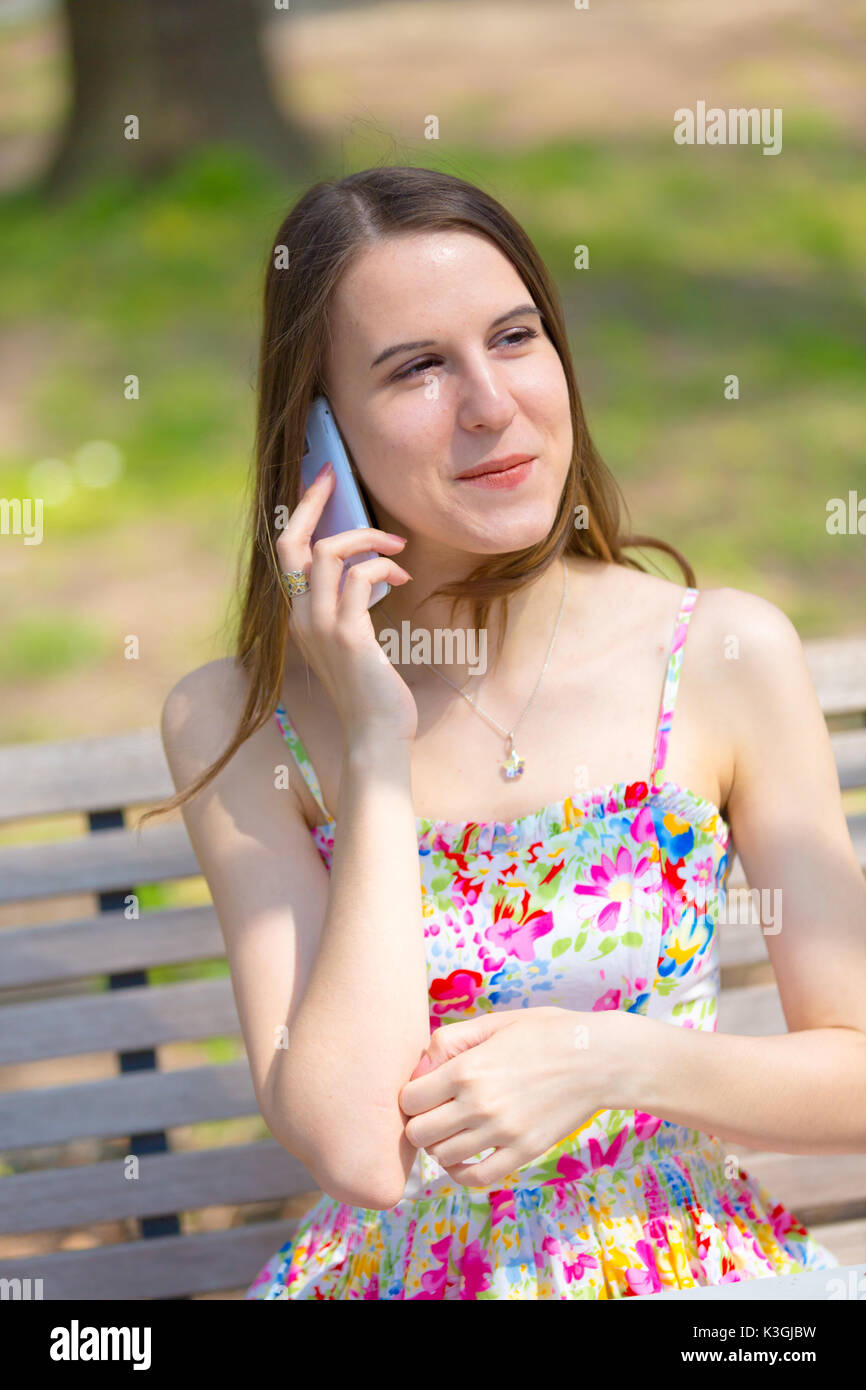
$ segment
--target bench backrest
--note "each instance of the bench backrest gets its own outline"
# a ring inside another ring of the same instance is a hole
[[[0,839],[0,1069],[0,1278],[14,1297],[148,1299],[243,1291],[265,1261],[297,1228],[298,1218],[275,1217],[289,1198],[316,1191],[304,1167],[265,1134],[243,1050],[219,925],[211,904],[132,910],[144,886],[203,879],[180,817],[136,831],[127,825],[127,812],[170,795],[174,790],[157,729],[98,738],[2,747],[0,756],[0,829],[33,828],[34,838]],[[747,1152],[737,1157],[848,1264],[866,1260],[866,1166],[861,1155],[799,1156]],[[829,725],[843,793],[866,788],[866,638],[805,643],[809,663]],[[760,1035],[787,1031],[761,930],[723,923],[720,933],[721,991],[718,1031]],[[157,1048],[229,1036],[238,1042],[233,1060],[160,1069]],[[187,1127],[244,1117],[262,1137],[228,1146],[191,1146]],[[185,1234],[190,1214],[214,1207],[236,1207],[241,1220],[261,1203],[271,1204],[271,1218]],[[149,984],[149,970],[220,961],[222,973]],[[853,809],[848,822],[860,862],[866,870],[866,810]],[[729,887],[746,886],[736,862]],[[67,837],[52,838],[56,817]]]

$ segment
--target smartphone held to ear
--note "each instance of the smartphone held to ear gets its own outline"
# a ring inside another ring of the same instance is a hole
[[[324,464],[330,460],[335,474],[335,482],[312,537],[313,542],[340,532],[372,525],[355,473],[326,396],[319,395],[311,402],[306,425],[305,449],[302,461],[302,481],[305,488],[309,487]],[[372,607],[389,593],[391,586],[383,579],[372,586],[368,608]],[[354,555],[346,560],[339,588],[341,592],[348,568],[352,565],[377,556],[379,552],[371,550]]]

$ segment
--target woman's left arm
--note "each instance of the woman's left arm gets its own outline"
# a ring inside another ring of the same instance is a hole
[[[620,1042],[622,1091],[617,1103],[748,1146],[792,1153],[866,1152],[866,885],[847,826],[831,742],[798,633],[784,612],[764,599],[737,589],[712,590],[715,612],[708,615],[718,656],[715,690],[721,693],[733,745],[734,775],[726,812],[750,891],[780,890],[781,914],[766,937],[789,1033],[759,1037],[704,1032],[634,1015],[623,1014]]]

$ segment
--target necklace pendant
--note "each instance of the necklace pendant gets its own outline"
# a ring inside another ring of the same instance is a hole
[[[523,760],[512,747],[510,753],[501,766],[505,776],[509,780],[514,779],[522,775],[525,764]]]

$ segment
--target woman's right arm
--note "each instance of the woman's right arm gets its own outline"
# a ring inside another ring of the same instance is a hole
[[[236,1004],[258,1104],[272,1134],[305,1165],[322,1191],[352,1205],[383,1209],[398,1201],[417,1151],[406,1138],[397,1098],[430,1039],[416,831],[411,792],[410,739],[358,735],[345,747],[337,813],[339,821],[330,879],[312,839],[294,789],[277,787],[276,769],[292,762],[273,719],[246,741],[210,784],[181,808],[189,837],[208,885],[223,933]],[[176,787],[185,787],[228,746],[242,704],[246,678],[229,657],[193,671],[171,689],[162,716],[163,744]]]
[[[184,819],[223,929],[237,1006],[259,1106],[275,1137],[303,1161],[324,1191],[353,1205],[386,1209],[399,1200],[418,1150],[407,1140],[398,1098],[430,1039],[417,835],[411,789],[411,755],[418,719],[414,698],[377,643],[368,607],[374,584],[406,584],[412,577],[390,557],[404,539],[367,526],[312,540],[335,477],[324,468],[301,497],[275,543],[280,569],[307,574],[310,588],[290,601],[287,630],[336,711],[342,735],[342,767],[330,879],[313,844],[295,792],[276,787],[275,770],[287,761],[271,720],[247,740],[206,788],[182,806]],[[163,712],[163,741],[175,784],[184,788],[228,746],[245,696],[244,675],[231,659],[196,670],[172,689]]]

